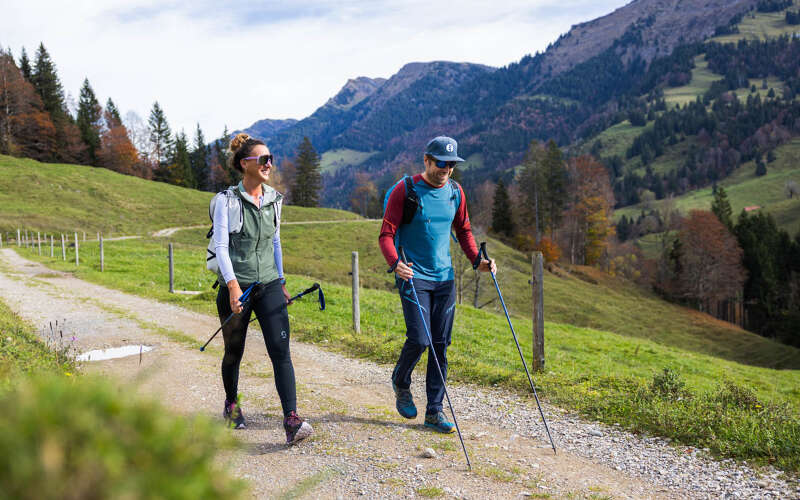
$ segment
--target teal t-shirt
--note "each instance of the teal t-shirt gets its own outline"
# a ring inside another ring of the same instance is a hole
[[[461,198],[459,189],[452,181],[439,188],[431,186],[420,176],[415,176],[414,187],[420,201],[420,206],[411,222],[400,226],[396,238],[396,245],[404,248],[408,260],[413,263],[414,277],[432,281],[446,281],[455,279],[450,251],[450,232]],[[396,188],[405,189],[401,181]]]

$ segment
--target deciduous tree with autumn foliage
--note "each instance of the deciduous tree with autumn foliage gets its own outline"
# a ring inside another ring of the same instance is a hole
[[[608,243],[608,238],[614,234],[614,228],[611,222],[611,217],[615,201],[608,173],[604,166],[588,154],[569,160],[568,167],[569,178],[568,191],[569,202],[566,212],[566,218],[562,237],[565,249],[569,249],[570,263],[575,264],[597,265],[603,256]]]
[[[373,218],[379,218],[382,214],[382,200],[378,200],[378,189],[372,181],[372,176],[366,172],[360,172],[355,174],[355,187],[351,193],[350,200],[350,204],[352,209],[364,217]]]
[[[682,223],[676,242],[668,256],[672,263],[671,267],[674,272],[674,280],[668,284],[672,289],[666,291],[694,305],[701,311],[708,311],[711,304],[732,298],[741,296],[746,277],[746,272],[742,262],[743,253],[736,238],[720,220],[710,211],[693,210]]]

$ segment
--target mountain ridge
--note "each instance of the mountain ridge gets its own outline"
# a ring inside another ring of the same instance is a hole
[[[292,156],[303,136],[308,136],[320,153],[333,149],[350,149],[364,152],[379,151],[363,164],[339,169],[325,181],[324,204],[340,205],[356,171],[368,170],[383,175],[401,164],[414,160],[432,135],[447,134],[458,138],[465,156],[480,152],[489,167],[475,170],[476,179],[493,177],[518,163],[531,139],[554,139],[562,145],[572,143],[599,116],[613,109],[617,100],[632,89],[653,60],[668,57],[676,47],[708,38],[718,27],[728,25],[736,16],[754,8],[757,0],[636,0],[599,18],[575,25],[542,53],[526,56],[501,68],[491,68],[477,64],[440,61],[406,64],[393,76],[363,92],[357,103],[336,107],[337,99],[354,80],[348,81],[339,93],[309,116],[266,137],[272,148],[285,156]],[[596,79],[593,99],[575,98],[561,88]],[[617,85],[620,74],[627,81]]]

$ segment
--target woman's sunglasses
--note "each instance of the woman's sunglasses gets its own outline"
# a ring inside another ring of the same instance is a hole
[[[267,165],[265,164],[273,165],[274,156],[270,154],[265,155],[253,156],[244,158],[244,160],[249,160],[256,159],[258,165]]]

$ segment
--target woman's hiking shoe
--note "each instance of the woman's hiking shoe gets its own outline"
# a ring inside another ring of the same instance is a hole
[[[452,433],[456,431],[453,423],[449,422],[442,411],[440,411],[434,414],[426,414],[424,426],[431,428],[440,433]]]
[[[238,403],[234,402],[230,402],[226,400],[223,412],[223,416],[229,427],[235,429],[242,429],[246,427],[245,420],[243,413]]]
[[[396,398],[396,408],[400,415],[407,419],[412,419],[417,417],[417,409],[414,403],[410,389],[400,389],[392,380],[392,385]]]
[[[306,422],[297,415],[295,411],[292,411],[284,420],[283,424],[286,434],[286,440],[287,444],[294,444],[310,436],[313,432],[311,425]]]

